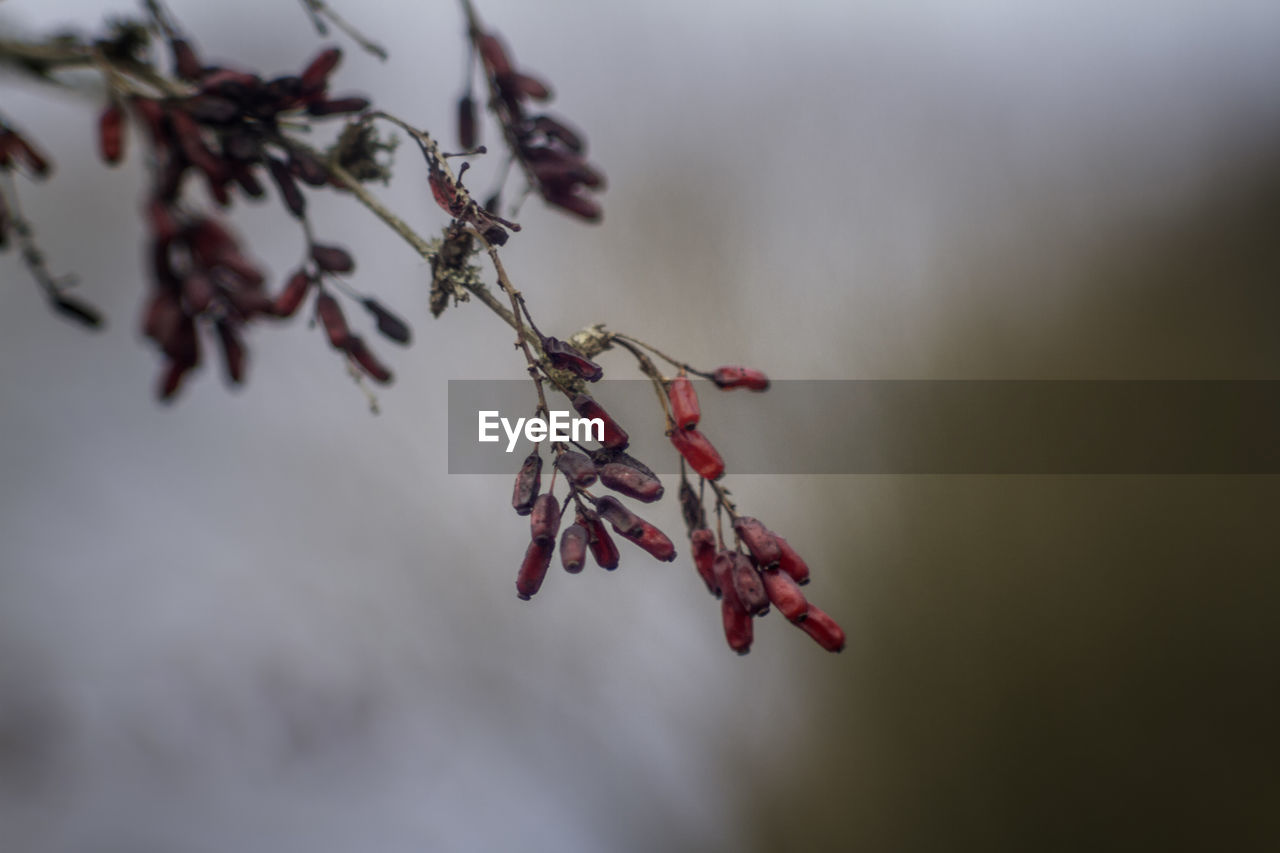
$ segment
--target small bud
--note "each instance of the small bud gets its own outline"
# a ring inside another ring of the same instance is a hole
[[[779,562],[781,555],[781,549],[772,533],[756,518],[745,516],[739,516],[733,523],[733,529],[743,543],[748,549],[759,565],[767,567]]]
[[[761,371],[740,366],[726,366],[715,369],[713,376],[713,382],[722,389],[731,389],[741,387],[745,387],[753,391],[761,392],[767,390],[770,384],[768,377]]]
[[[542,541],[553,544],[560,525],[561,517],[559,500],[552,493],[545,493],[538,496],[533,503],[532,510],[530,516],[531,538],[535,541]]]
[[[605,410],[592,398],[584,394],[578,394],[572,399],[571,403],[576,411],[583,417],[591,419],[600,418],[603,422],[603,439],[601,443],[604,447],[614,449],[623,449],[629,444],[629,436]]]
[[[555,466],[576,488],[587,488],[597,481],[597,472],[594,463],[584,454],[574,451],[565,451],[558,456],[555,461]]]
[[[568,371],[589,382],[595,382],[603,376],[603,370],[599,365],[587,358],[574,347],[554,337],[546,336],[541,339],[542,348],[551,364],[555,368]]]
[[[538,452],[534,451],[525,459],[515,481],[512,503],[514,509],[518,515],[525,516],[531,513],[534,502],[540,492],[542,460]]]
[[[779,548],[780,554],[778,562],[781,569],[785,572],[799,585],[806,585],[810,579],[810,570],[803,558],[781,537],[774,535],[774,540]]]
[[[323,90],[327,84],[328,79],[339,63],[342,57],[342,51],[336,46],[323,50],[313,58],[301,75],[301,90],[304,95],[314,94]]]
[[[716,542],[715,535],[710,529],[702,528],[693,531],[691,535],[691,548],[695,567],[710,593],[719,598],[720,590],[715,577],[713,566],[716,554]]]
[[[794,622],[805,619],[807,615],[808,604],[798,584],[786,573],[776,567],[762,569],[760,573],[768,598],[787,619]]]
[[[312,284],[312,279],[306,270],[300,268],[291,277],[284,288],[277,297],[274,304],[274,312],[281,317],[289,317],[295,313],[305,298]]]
[[[612,571],[618,567],[620,559],[620,555],[616,545],[607,531],[602,521],[597,517],[580,515],[577,520],[586,527],[589,535],[588,544],[594,559],[601,568]]]
[[[795,622],[799,627],[825,649],[832,652],[841,652],[845,646],[846,637],[842,628],[826,613],[814,605],[809,604],[805,618],[801,621]]]
[[[411,342],[411,332],[407,324],[400,318],[371,297],[367,297],[362,300],[362,306],[375,317],[378,331],[390,340],[406,345]]]
[[[564,530],[561,536],[560,545],[560,550],[562,565],[567,572],[575,574],[581,572],[585,559],[589,535],[587,529],[581,524],[575,523]]]
[[[339,349],[344,349],[349,332],[343,313],[336,299],[329,292],[321,292],[315,303],[316,312],[332,347]]]
[[[470,95],[465,95],[458,99],[457,110],[458,132],[459,143],[463,150],[469,151],[475,148],[478,143],[478,128],[475,103]]]
[[[695,429],[676,429],[670,436],[670,440],[683,457],[703,479],[716,480],[723,476],[725,468],[724,462],[714,447],[705,436]]]
[[[518,597],[524,600],[528,600],[537,593],[544,580],[549,567],[554,548],[554,541],[535,541],[530,542],[518,574],[516,583]]]
[[[668,395],[671,405],[676,428],[686,430],[695,428],[700,418],[700,408],[696,392],[691,381],[683,374],[673,379],[668,389]]]
[[[348,252],[340,247],[313,243],[310,248],[311,256],[321,270],[337,273],[347,273],[354,270],[354,260]]]
[[[761,615],[767,612],[770,601],[762,580],[751,560],[745,554],[735,553],[732,576],[735,594],[742,607],[751,615]]]
[[[102,111],[99,120],[99,146],[102,159],[109,165],[115,165],[119,163],[123,155],[124,127],[124,118],[123,111],[117,102],[113,101]]]

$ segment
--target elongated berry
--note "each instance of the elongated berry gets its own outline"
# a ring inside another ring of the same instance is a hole
[[[813,604],[809,604],[806,616],[803,620],[794,623],[826,650],[833,652],[841,652],[845,646],[846,636],[842,628],[827,614]]]
[[[585,560],[589,535],[587,530],[582,524],[576,523],[566,528],[561,535],[560,546],[560,552],[562,565],[567,572],[576,574],[582,571]]]
[[[11,129],[4,135],[5,144],[10,152],[29,170],[33,177],[42,178],[48,175],[52,167],[49,159],[28,140]]]
[[[496,77],[508,75],[512,73],[511,61],[503,45],[496,35],[486,33],[480,35],[476,40],[476,44],[483,62],[491,74]]]
[[[742,387],[759,392],[767,390],[770,384],[768,377],[761,371],[755,369],[739,366],[724,366],[716,369],[713,374],[713,382],[722,389],[732,389]]]
[[[299,269],[291,277],[275,300],[274,307],[275,313],[281,317],[289,317],[295,313],[305,298],[313,282],[311,277],[305,269]]]
[[[361,300],[362,305],[376,320],[378,331],[385,337],[399,344],[406,345],[411,342],[411,331],[407,323],[380,303],[371,297],[367,297]]]
[[[745,609],[739,601],[734,587],[733,578],[735,560],[733,551],[722,549],[716,553],[712,562],[712,573],[715,581],[716,587],[720,592],[723,599],[732,603],[734,607],[745,613]]]
[[[722,619],[726,640],[730,648],[741,656],[749,652],[753,639],[753,626],[751,616],[731,602],[727,596],[721,600]]]
[[[523,516],[531,514],[535,500],[540,492],[541,480],[542,459],[535,450],[524,461],[515,481],[513,494],[512,505],[517,514]]]
[[[347,273],[354,270],[354,261],[349,253],[340,247],[313,243],[310,248],[310,253],[312,258],[321,270],[338,273]]]
[[[175,75],[184,80],[195,80],[200,77],[202,70],[202,65],[193,47],[187,40],[180,38],[174,38],[170,44],[173,56]]]
[[[378,360],[361,337],[348,334],[343,348],[348,354],[364,372],[376,381],[382,384],[389,383],[393,377],[391,370]]]
[[[332,347],[342,350],[350,333],[339,303],[332,295],[326,292],[321,292],[315,303],[316,312]]]
[[[579,521],[587,528],[589,536],[588,544],[594,560],[601,568],[612,571],[618,567],[620,559],[620,555],[616,545],[606,529],[602,520],[597,517],[579,516]]]
[[[710,593],[719,598],[720,592],[713,569],[713,565],[716,554],[716,542],[715,535],[710,529],[702,528],[693,531],[690,537],[693,561],[696,569]]]
[[[346,97],[324,100],[313,100],[308,102],[307,111],[310,115],[318,117],[356,112],[360,112],[367,109],[371,103],[366,98],[355,96]]]
[[[112,100],[99,116],[99,148],[102,159],[111,166],[119,163],[123,154],[124,115],[120,104]]]
[[[574,451],[564,451],[555,460],[555,466],[576,488],[587,488],[596,482],[597,476],[596,466],[591,459],[584,454]]]
[[[682,516],[691,535],[695,530],[706,527],[706,518],[705,511],[700,498],[686,479],[682,479],[679,494]]]
[[[584,394],[578,394],[570,401],[574,408],[582,417],[590,419],[600,419],[603,424],[603,439],[601,443],[604,447],[614,449],[624,449],[629,443],[629,436],[605,410],[601,405],[592,398]]]
[[[303,195],[286,164],[272,157],[268,157],[266,161],[269,171],[286,206],[293,215],[300,219],[305,216],[306,203]]]
[[[545,541],[553,544],[559,530],[561,517],[559,500],[552,493],[543,493],[535,499],[530,516],[531,538],[536,541]]]
[[[640,520],[641,526],[638,531],[625,532],[619,531],[621,535],[647,552],[657,560],[669,562],[676,558],[677,553],[673,543],[663,532],[647,521]]]
[[[342,51],[336,47],[330,47],[322,51],[313,58],[301,75],[301,88],[304,95],[314,94],[324,89],[327,84],[328,79],[339,63],[342,57]]]
[[[769,599],[787,619],[793,622],[803,620],[807,615],[808,604],[798,584],[786,573],[775,566],[759,571]]]
[[[774,535],[774,539],[780,551],[780,556],[778,562],[780,568],[785,572],[799,585],[806,585],[810,579],[810,570],[803,558],[781,537]]]
[[[581,153],[585,147],[582,135],[566,125],[561,121],[545,115],[539,115],[532,119],[534,129],[543,133],[549,137],[556,139],[568,148],[576,153]]]
[[[478,127],[475,103],[471,95],[464,95],[458,99],[457,108],[458,137],[460,146],[466,151],[474,149],[478,143]]]
[[[517,93],[521,96],[529,97],[535,100],[544,101],[551,97],[551,91],[548,85],[540,79],[527,74],[517,72],[510,75],[502,81],[503,88]]]
[[[770,601],[762,580],[750,558],[738,552],[734,557],[733,578],[734,589],[740,603],[747,612],[753,615],[761,615],[767,612]]]
[[[538,592],[546,576],[554,550],[554,540],[542,541],[535,540],[530,542],[518,574],[516,583],[518,597],[523,600],[528,600]]]
[[[678,429],[671,432],[670,439],[675,447],[694,470],[704,479],[717,480],[724,475],[725,465],[718,452],[705,436],[696,429]]]
[[[291,173],[310,186],[317,187],[325,186],[329,181],[329,174],[324,165],[308,154],[296,151],[291,151],[288,158],[287,165]]]
[[[541,341],[542,348],[551,364],[555,368],[568,371],[589,382],[595,382],[603,376],[603,368],[586,357],[571,345],[551,336],[544,336]]]
[[[700,418],[700,408],[696,392],[691,381],[686,375],[680,375],[671,381],[668,391],[668,395],[672,409],[672,413],[676,428],[686,430],[695,428]]]
[[[656,502],[664,495],[664,488],[656,476],[621,462],[614,461],[601,466],[597,471],[601,483],[612,490],[646,503]]]
[[[610,522],[614,529],[623,536],[638,535],[642,532],[645,522],[633,513],[619,501],[611,496],[605,495],[597,499],[595,503],[595,509],[601,518]]]
[[[733,529],[739,538],[752,554],[759,565],[767,567],[779,562],[781,555],[781,550],[773,534],[756,518],[745,516],[740,516],[733,521]]]

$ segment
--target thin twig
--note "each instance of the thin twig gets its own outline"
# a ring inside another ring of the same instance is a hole
[[[384,61],[388,60],[388,54],[385,48],[365,36],[322,0],[301,0],[302,4],[311,14],[312,19],[321,35],[325,35],[321,18],[326,18],[350,37],[360,48]]]

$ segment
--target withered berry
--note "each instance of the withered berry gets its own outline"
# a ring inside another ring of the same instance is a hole
[[[553,544],[560,527],[561,516],[559,500],[552,493],[545,493],[540,495],[534,500],[530,517],[531,538],[535,541],[543,541]]]
[[[583,454],[575,451],[564,451],[555,460],[555,466],[576,488],[587,488],[597,481],[597,473],[595,465],[590,458]]]
[[[531,514],[535,500],[540,492],[541,480],[542,459],[535,449],[524,461],[515,481],[513,494],[512,505],[517,514],[523,516]]]
[[[735,594],[742,607],[751,615],[761,615],[768,611],[769,598],[759,574],[749,558],[742,553],[735,553],[732,576]]]
[[[546,576],[554,550],[554,541],[535,541],[530,542],[518,573],[516,585],[518,597],[523,600],[528,600],[538,592]]]
[[[760,565],[767,567],[779,562],[781,555],[780,547],[772,533],[757,519],[749,516],[740,516],[733,521],[733,527],[735,532]]]
[[[571,403],[576,411],[584,418],[594,419],[599,418],[603,423],[603,439],[601,443],[604,447],[614,449],[623,449],[629,444],[629,436],[605,410],[601,405],[592,398],[584,394],[578,394],[572,399]]]
[[[713,374],[713,382],[722,389],[730,389],[744,387],[757,392],[766,391],[771,382],[764,373],[755,369],[739,366],[725,366],[716,369]]]
[[[589,535],[587,530],[581,523],[575,523],[565,529],[561,536],[560,545],[560,550],[562,565],[567,572],[575,574],[581,572],[584,564]]]

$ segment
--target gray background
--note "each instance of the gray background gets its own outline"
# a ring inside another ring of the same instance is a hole
[[[142,291],[139,158],[112,172],[93,161],[95,103],[4,79],[4,111],[52,150],[58,176],[22,196],[56,268],[76,270],[113,322],[95,337],[50,316],[12,253],[0,258],[0,830],[11,851],[613,850],[1272,849],[1279,834],[1274,726],[1277,485],[1273,478],[736,477],[735,496],[809,557],[816,578],[807,591],[849,629],[849,650],[832,657],[771,615],[745,660],[724,648],[715,607],[686,563],[656,564],[631,551],[618,573],[553,574],[533,603],[517,602],[511,584],[528,531],[508,509],[510,482],[445,474],[446,380],[521,376],[507,330],[475,305],[428,318],[424,264],[363,211],[340,199],[312,196],[318,233],[357,249],[357,285],[377,292],[416,324],[415,347],[386,353],[399,378],[374,419],[318,333],[301,322],[253,333],[251,383],[233,394],[205,370],[170,410],[150,402],[157,358],[136,334]],[[584,128],[610,181],[604,226],[592,229],[529,204],[504,259],[549,333],[604,320],[700,363],[752,363],[781,379],[1277,379],[1280,9],[1274,2],[1063,2],[489,3],[479,10],[560,93],[553,108]],[[387,66],[349,49],[338,88],[375,93],[385,108],[449,137],[462,60],[457,9],[434,2],[339,4],[392,51]],[[318,45],[296,3],[173,3],[206,53],[273,72],[298,69]],[[237,206],[235,224],[279,282],[297,261],[300,237],[278,206]],[[8,0],[0,10],[4,30],[93,22],[130,4]],[[424,231],[443,224],[409,150],[385,199]],[[680,522],[670,504],[652,516],[672,529]]]

